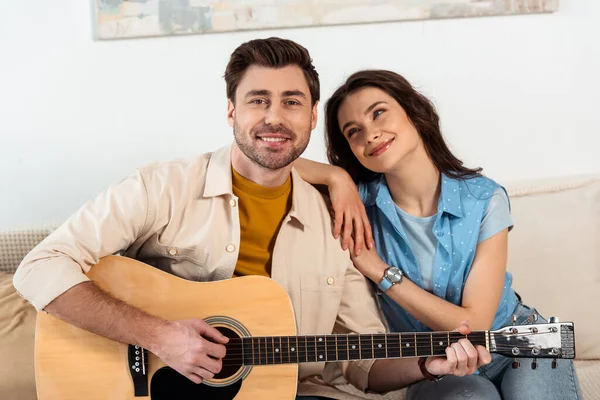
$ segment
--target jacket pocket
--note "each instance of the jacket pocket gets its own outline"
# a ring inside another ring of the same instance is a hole
[[[140,260],[179,277],[190,280],[199,280],[201,277],[208,258],[208,254],[203,248],[197,247],[185,247],[177,245],[177,243],[163,243],[159,238],[157,233],[149,239],[144,247],[147,251],[142,251],[140,255]]]

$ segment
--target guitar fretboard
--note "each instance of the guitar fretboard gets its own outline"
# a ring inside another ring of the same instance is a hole
[[[412,357],[444,355],[447,347],[463,338],[467,338],[475,345],[481,345],[487,347],[489,343],[489,336],[487,331],[476,331],[466,336],[456,332],[406,333],[380,334],[323,335],[319,336],[285,336],[245,337],[233,340],[227,344],[227,352],[237,358],[241,356],[244,365],[257,365],[337,361]]]

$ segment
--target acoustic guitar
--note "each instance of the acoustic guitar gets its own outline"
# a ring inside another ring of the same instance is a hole
[[[182,279],[130,258],[109,255],[93,266],[87,275],[95,284],[112,295],[151,314],[170,320],[201,318],[230,338],[223,363],[223,370],[210,380],[195,384],[166,365],[156,356],[144,349],[114,341],[78,328],[43,312],[38,314],[35,341],[35,373],[39,400],[90,400],[95,399],[126,400],[149,398],[153,400],[208,399],[224,400],[237,399],[295,399],[299,363],[445,355],[445,348],[465,336],[457,332],[444,332],[297,336],[292,304],[283,288],[273,280],[258,276],[243,277],[214,282],[195,282]],[[474,331],[467,337],[473,344],[484,346],[491,352],[513,357],[564,359],[573,359],[575,355],[573,323],[552,322],[513,325],[494,331]]]

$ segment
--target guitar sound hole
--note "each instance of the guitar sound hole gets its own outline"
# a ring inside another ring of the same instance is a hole
[[[163,367],[154,374],[150,386],[151,400],[203,400],[207,399],[224,400],[233,400],[241,388],[243,380],[240,379],[232,384],[218,387],[201,384],[196,384],[170,367]],[[223,360],[223,365],[222,370],[212,379],[225,379],[234,375],[242,367],[242,363],[239,346],[235,349],[228,344],[225,358]],[[238,335],[233,331],[224,327],[216,327],[225,336],[231,339],[238,340]]]
[[[239,336],[233,331],[225,327],[217,327],[216,329],[220,331],[223,335],[229,338],[230,342],[226,346],[227,350],[223,363],[222,370],[214,376],[214,379],[225,379],[235,374],[242,366],[241,344],[239,346]],[[232,343],[237,341],[237,343]]]

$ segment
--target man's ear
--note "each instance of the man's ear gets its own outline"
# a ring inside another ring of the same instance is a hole
[[[233,128],[234,127],[235,113],[235,107],[231,99],[228,99],[227,110],[227,115],[229,126]]]
[[[311,112],[311,121],[312,119],[311,126],[311,130],[314,130],[316,127],[318,119],[318,113],[317,109],[318,109],[319,102],[317,100],[313,106]]]

